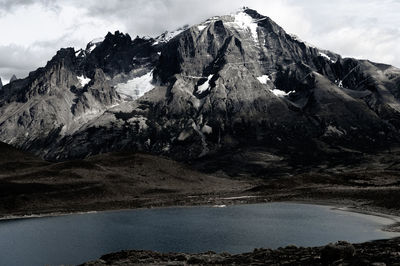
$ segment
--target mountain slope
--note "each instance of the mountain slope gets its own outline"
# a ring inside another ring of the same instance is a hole
[[[184,199],[188,201],[196,199],[200,201],[207,200],[210,195],[230,195],[230,193],[238,193],[251,187],[249,183],[199,173],[180,163],[167,159],[146,154],[118,153],[111,153],[94,156],[89,159],[54,163],[47,162],[25,152],[16,149],[4,143],[0,143],[0,218],[9,215],[20,215],[39,214],[59,212],[82,211],[150,206],[155,205],[172,204]]]
[[[255,146],[271,150],[304,149],[308,147],[343,146],[353,149],[372,150],[397,145],[399,139],[400,83],[400,70],[390,66],[367,61],[341,57],[337,54],[312,47],[290,35],[270,19],[249,8],[232,15],[214,17],[200,24],[184,28],[173,34],[165,34],[155,39],[139,37],[133,40],[123,33],[108,34],[103,41],[93,41],[83,50],[63,49],[43,68],[31,73],[28,78],[6,85],[1,92],[0,115],[1,140],[36,153],[46,158],[62,160],[122,149],[147,151],[186,160],[216,154],[222,151]]]

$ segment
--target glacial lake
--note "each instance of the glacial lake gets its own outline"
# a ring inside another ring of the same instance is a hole
[[[70,215],[64,216],[0,221],[0,265],[66,265],[76,264],[95,259],[107,253],[128,249],[154,250],[164,252],[202,252],[209,251],[238,253],[251,251],[255,248],[275,248],[292,244],[299,246],[318,246],[339,240],[346,240],[352,242],[362,242],[370,240],[395,237],[400,234],[385,232],[380,229],[386,225],[393,223],[392,219],[337,210],[325,206],[290,203],[267,203],[261,204],[227,206],[222,208],[212,207],[184,207],[129,210]]]

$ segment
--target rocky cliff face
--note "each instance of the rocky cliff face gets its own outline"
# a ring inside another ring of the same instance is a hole
[[[141,150],[164,154],[180,159],[196,158],[226,150],[249,146],[255,146],[281,150],[291,148],[324,147],[331,144],[360,149],[373,149],[397,143],[399,138],[400,113],[400,70],[392,66],[348,58],[312,47],[290,35],[270,19],[249,8],[233,15],[214,17],[200,24],[177,31],[176,36],[167,33],[155,39],[147,38],[132,39],[123,33],[108,34],[104,40],[90,42],[85,50],[63,49],[43,68],[31,73],[28,78],[16,81],[4,87],[1,93],[0,122],[0,140],[33,151],[50,159],[65,159],[114,150],[125,149]]]

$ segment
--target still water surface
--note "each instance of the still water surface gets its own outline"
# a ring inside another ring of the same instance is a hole
[[[247,252],[259,247],[272,248],[294,244],[300,246],[316,246],[339,240],[355,242],[394,237],[398,234],[381,231],[382,227],[393,222],[391,219],[336,210],[323,206],[289,203],[258,204],[229,206],[224,208],[202,207],[168,208],[118,211],[29,219],[0,221],[0,265],[45,265],[76,264],[95,259],[104,254],[125,249],[135,249],[154,250],[164,252],[202,252],[210,250],[219,252],[226,251],[233,253]]]

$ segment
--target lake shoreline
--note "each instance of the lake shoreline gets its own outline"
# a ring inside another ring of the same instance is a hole
[[[30,219],[54,217],[73,215],[79,215],[102,212],[114,212],[132,210],[149,209],[172,208],[208,207],[214,207],[219,208],[232,205],[246,205],[251,204],[274,203],[282,202],[287,203],[314,205],[327,206],[334,210],[336,210],[357,213],[389,219],[394,222],[380,229],[383,231],[394,232],[400,232],[400,215],[395,215],[392,210],[382,208],[378,208],[375,206],[367,206],[361,207],[353,202],[353,204],[349,204],[349,200],[346,201],[347,204],[336,201],[328,200],[308,200],[304,199],[284,200],[272,200],[264,198],[260,196],[234,196],[230,195],[229,197],[227,196],[215,198],[212,203],[206,204],[201,204],[204,202],[200,202],[196,204],[164,205],[142,206],[141,207],[127,208],[100,209],[94,210],[48,212],[20,215],[14,215],[0,216],[0,221],[8,221],[26,219]],[[220,204],[224,200],[229,200],[229,202],[225,202],[225,204]]]

